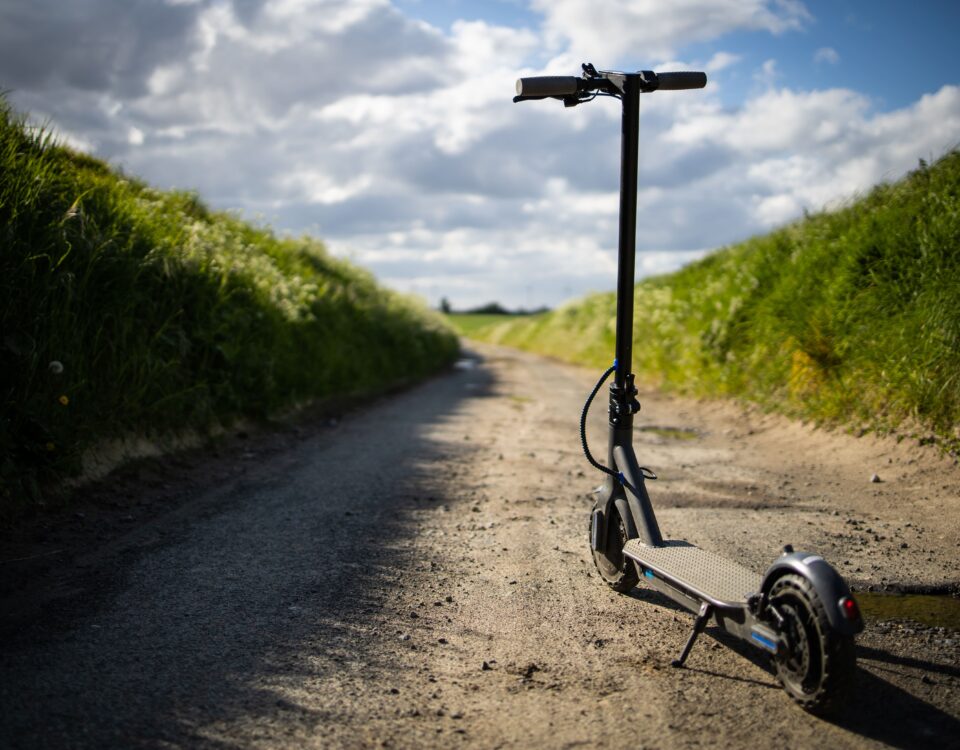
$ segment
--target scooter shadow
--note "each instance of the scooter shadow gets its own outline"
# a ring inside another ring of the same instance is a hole
[[[876,673],[881,670],[904,681],[920,682],[931,674],[952,678],[960,677],[960,668],[912,657],[899,656],[873,647],[857,646],[858,663],[852,701],[833,716],[823,719],[851,732],[905,750],[919,746],[936,747],[960,747],[960,720]],[[779,691],[769,657],[716,627],[709,627],[701,634],[715,640],[770,674],[770,682],[765,682],[738,675],[719,672],[697,666],[697,651],[703,644],[696,645],[684,669],[691,672]],[[692,613],[657,591],[636,587],[627,595],[632,598],[690,616],[692,625]],[[678,655],[684,643],[678,641],[676,648]]]

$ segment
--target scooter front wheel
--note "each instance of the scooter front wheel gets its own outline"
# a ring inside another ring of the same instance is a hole
[[[606,584],[618,592],[627,592],[637,585],[639,578],[635,565],[623,553],[623,548],[630,537],[627,527],[618,510],[614,507],[610,511],[606,520],[604,537],[601,541],[600,550],[592,550],[592,555],[597,571]],[[591,539],[593,534],[594,515],[591,515],[589,530]]]
[[[850,689],[855,668],[854,637],[836,632],[830,625],[823,604],[811,583],[801,575],[789,574],[781,577],[773,584],[769,596],[769,604],[783,619],[782,628],[786,643],[783,653],[774,658],[774,668],[778,679],[788,694],[807,711],[821,715],[830,713],[841,705]]]

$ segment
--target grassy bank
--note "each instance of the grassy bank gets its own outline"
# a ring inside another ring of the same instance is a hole
[[[377,285],[370,274],[329,256],[320,242],[309,239],[284,239],[227,214],[210,211],[191,193],[158,191],[114,171],[100,161],[56,145],[49,134],[33,132],[0,100],[0,400],[0,516],[38,499],[42,482],[78,473],[82,452],[98,441],[135,433],[160,434],[187,429],[203,430],[241,416],[259,418],[305,401],[374,391],[433,372],[456,357],[456,338],[435,314]]]
[[[635,369],[646,382],[688,394],[745,398],[793,416],[883,430],[910,423],[956,448],[960,435],[960,152],[953,151],[932,166],[923,164],[898,183],[881,185],[841,210],[812,215],[772,233],[721,250],[673,274],[642,281],[636,293]],[[538,317],[476,327],[473,336],[599,367],[608,365],[614,353],[614,295],[602,293]]]

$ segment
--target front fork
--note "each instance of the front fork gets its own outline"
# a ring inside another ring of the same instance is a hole
[[[608,464],[618,476],[607,475],[604,483],[597,491],[597,498],[594,505],[591,537],[593,549],[597,551],[606,548],[605,541],[609,531],[607,521],[614,507],[618,510],[631,536],[637,536],[646,544],[653,546],[662,546],[662,537],[645,484],[646,472],[639,464],[633,448],[633,415],[639,411],[640,405],[636,397],[638,393],[632,372],[624,380],[623,385],[618,385],[616,381],[610,385],[608,449]]]

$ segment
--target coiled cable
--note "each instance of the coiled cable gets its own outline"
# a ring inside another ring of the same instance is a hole
[[[616,370],[617,364],[616,360],[602,375],[586,400],[581,414],[580,425],[580,435],[583,452],[589,463],[598,470],[613,477],[622,485],[626,487],[636,494],[635,488],[627,481],[622,472],[615,471],[600,463],[594,458],[589,449],[586,434],[586,424],[588,412],[593,400],[608,377]],[[644,479],[656,480],[658,475],[647,467],[639,467],[641,475]]]
[[[588,461],[594,468],[615,478],[622,483],[623,479],[622,475],[605,466],[597,461],[592,455],[588,446],[586,434],[586,422],[589,409],[593,400],[608,377],[616,370],[616,360],[603,374],[589,395],[584,405],[581,416],[580,423],[580,434],[582,447],[584,454]]]

